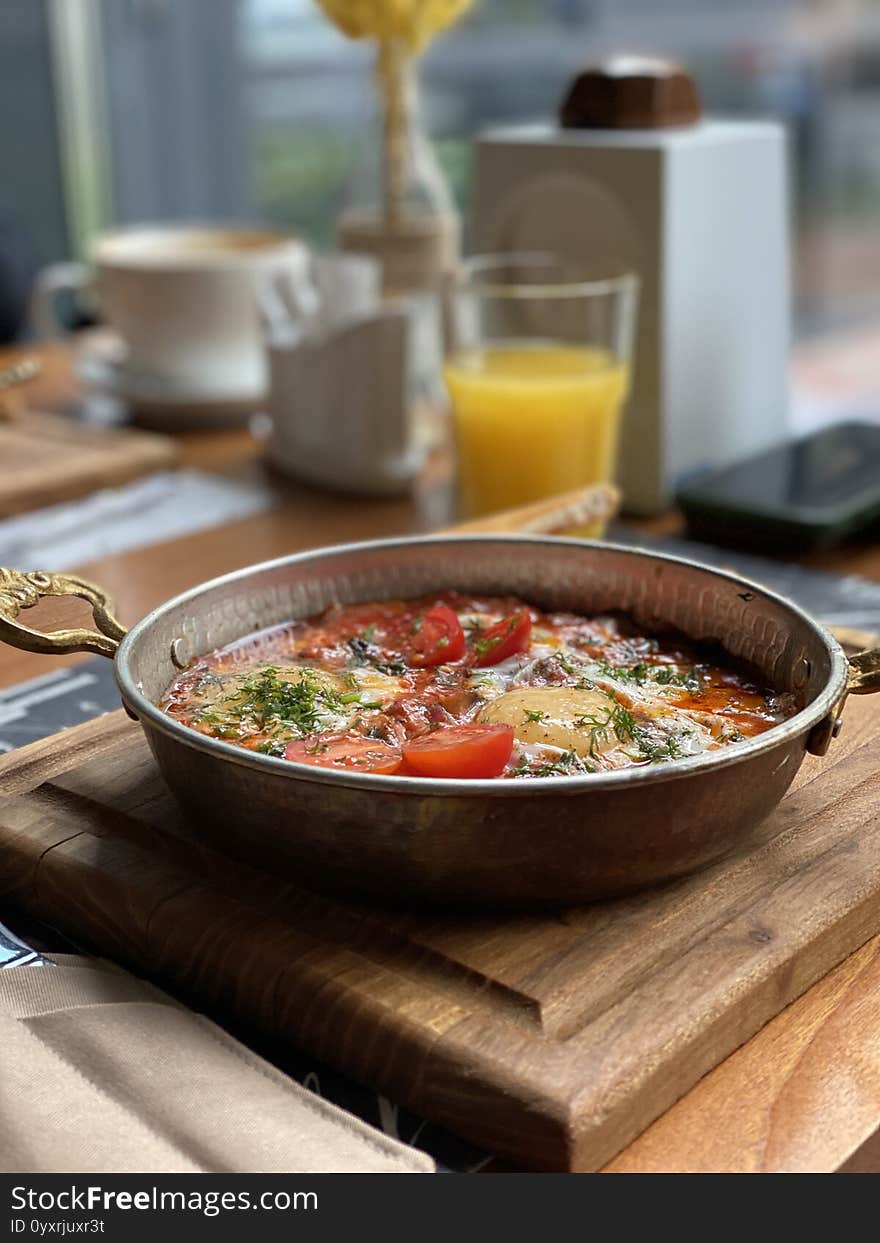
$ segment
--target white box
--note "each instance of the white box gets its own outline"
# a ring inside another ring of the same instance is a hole
[[[787,368],[790,339],[790,300],[786,147],[783,126],[772,122],[705,120],[691,127],[639,131],[575,130],[538,125],[489,130],[477,142],[471,251],[549,250],[586,261],[614,256],[639,272],[642,281],[632,392],[624,418],[618,474],[628,511],[650,515],[667,507],[676,484],[701,468],[725,465],[782,439],[786,431],[788,396]]]

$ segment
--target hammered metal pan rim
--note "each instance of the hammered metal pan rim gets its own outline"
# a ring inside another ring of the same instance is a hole
[[[116,679],[124,703],[136,716],[188,748],[213,754],[232,763],[290,779],[326,785],[416,795],[504,798],[530,797],[543,792],[557,796],[573,796],[595,791],[681,780],[695,773],[739,764],[804,734],[825,717],[839,701],[846,690],[848,661],[837,641],[795,603],[748,578],[689,559],[640,547],[567,537],[502,534],[449,534],[390,538],[320,547],[250,565],[196,585],[158,606],[132,627],[121,643],[114,662]],[[696,569],[761,595],[791,613],[816,634],[828,653],[831,669],[827,684],[815,699],[789,719],[745,742],[724,750],[646,767],[571,776],[554,776],[528,781],[420,778],[347,773],[297,763],[249,751],[210,736],[197,733],[162,712],[135,683],[129,667],[129,654],[162,615],[183,604],[195,604],[204,594],[264,572],[313,560],[428,545],[452,545],[462,543],[557,546],[602,550]]]

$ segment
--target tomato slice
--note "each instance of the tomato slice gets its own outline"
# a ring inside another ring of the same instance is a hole
[[[473,641],[474,663],[477,667],[491,666],[513,655],[527,650],[530,643],[532,623],[528,610],[519,610],[476,636]]]
[[[465,653],[465,636],[457,615],[447,604],[437,604],[426,612],[415,624],[414,632],[408,642],[406,658],[408,663],[417,668],[437,666],[459,660]]]
[[[514,732],[512,726],[501,724],[466,723],[459,725],[443,727],[404,743],[402,750],[407,769],[415,775],[445,778],[490,778],[499,776],[507,764],[513,748]]]
[[[290,742],[285,749],[285,759],[301,763],[316,766],[386,775],[396,773],[403,763],[400,749],[378,740],[356,735],[327,733],[312,735]]]

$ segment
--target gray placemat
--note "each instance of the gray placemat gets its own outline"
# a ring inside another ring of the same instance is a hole
[[[244,481],[187,469],[160,472],[115,488],[103,489],[78,500],[66,502],[5,519],[0,525],[0,564],[39,569],[64,570],[98,558],[177,538],[270,510],[275,502],[275,493],[263,480]]]
[[[619,543],[669,553],[741,574],[792,600],[825,624],[880,632],[880,584],[854,575],[845,576],[807,568],[782,560],[775,560],[689,540],[647,536],[617,522],[610,527],[608,539]]]
[[[0,922],[0,969],[29,965],[43,965],[46,960],[36,951],[32,949],[9,929]]]

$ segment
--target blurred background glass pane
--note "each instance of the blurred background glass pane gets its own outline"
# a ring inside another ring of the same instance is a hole
[[[686,60],[696,76],[708,110],[741,115],[773,115],[787,122],[792,145],[797,323],[804,334],[877,311],[880,304],[880,5],[876,0],[729,0],[723,5],[694,0],[570,0],[481,0],[468,18],[437,42],[422,66],[423,95],[438,153],[461,205],[466,208],[469,188],[469,140],[485,124],[532,119],[556,111],[565,82],[584,62],[619,49],[664,53]],[[329,245],[368,99],[370,68],[362,48],[343,39],[323,21],[311,0],[241,0],[238,17],[245,81],[242,106],[246,114],[255,204],[261,213]]]
[[[110,180],[110,219],[124,222],[154,218],[262,218],[300,231],[316,243],[331,246],[353,160],[365,136],[371,105],[369,49],[338,35],[311,0],[4,0],[0,8],[1,90],[6,118],[20,118],[0,133],[5,189],[0,191],[0,211],[27,218],[41,260],[59,257],[72,234],[62,209],[59,144],[52,109],[52,14],[81,10],[101,33],[105,81],[89,84],[103,96],[110,170],[77,169],[77,194],[89,194],[83,180],[103,174]],[[568,78],[582,65],[611,51],[655,52],[681,58],[693,69],[709,111],[783,118],[791,135],[797,329],[802,336],[857,322],[880,308],[880,0],[664,0],[478,0],[469,16],[435,43],[421,67],[424,106],[438,153],[462,208],[468,205],[471,137],[484,125],[545,117],[555,111]]]

